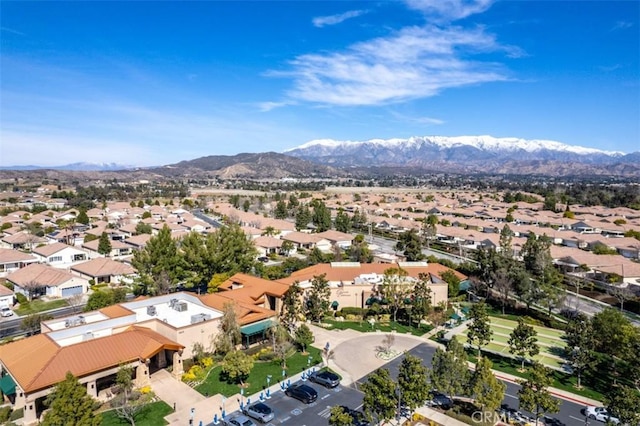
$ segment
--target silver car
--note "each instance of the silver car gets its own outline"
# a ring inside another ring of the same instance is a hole
[[[274,419],[274,414],[273,410],[269,406],[262,402],[258,402],[245,407],[243,411],[244,414],[263,423],[266,423]]]
[[[249,418],[244,415],[240,414],[229,417],[223,423],[227,426],[256,426],[254,422]]]

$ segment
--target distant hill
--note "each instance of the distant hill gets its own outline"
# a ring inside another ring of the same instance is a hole
[[[0,166],[0,170],[51,170],[74,171],[110,171],[129,170],[135,168],[134,166],[118,164],[116,163],[99,163],[78,162],[59,166],[50,166],[50,167],[30,165],[22,166]]]
[[[330,167],[283,154],[272,152],[265,153],[243,153],[232,156],[208,156],[155,168],[149,168],[149,171],[166,176],[200,176],[204,174],[226,179],[240,178],[255,179],[303,178],[325,178],[345,176],[345,172],[338,168]]]

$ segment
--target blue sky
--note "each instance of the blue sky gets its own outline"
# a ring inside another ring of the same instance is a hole
[[[231,155],[243,152],[281,151],[315,139],[359,140],[435,135],[485,135],[554,140],[568,144],[625,152],[640,151],[640,1],[574,1],[408,0],[404,1],[228,1],[154,2],[150,1],[2,2],[0,20],[0,165],[60,165],[78,161],[105,162],[143,166],[168,164],[209,155]]]

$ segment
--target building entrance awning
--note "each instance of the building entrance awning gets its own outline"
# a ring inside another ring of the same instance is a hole
[[[263,332],[271,327],[273,323],[271,319],[267,319],[243,326],[240,329],[242,335],[247,336],[251,336],[259,334]]]
[[[16,384],[12,378],[12,377],[7,374],[0,379],[0,390],[1,388],[3,394],[6,395],[11,395],[17,393],[15,392],[16,388]]]

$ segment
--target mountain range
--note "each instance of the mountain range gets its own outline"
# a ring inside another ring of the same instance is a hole
[[[231,156],[213,155],[162,166],[141,168],[116,164],[75,163],[64,166],[43,168],[35,166],[4,167],[5,170],[30,170],[50,173],[69,171],[98,171],[139,176],[190,177],[215,177],[225,179],[245,178],[251,179],[363,177],[376,175],[380,176],[398,173],[413,175],[428,173],[505,174],[561,176],[596,176],[640,177],[640,151],[628,154],[570,145],[548,140],[528,140],[516,138],[497,138],[489,136],[461,136],[455,137],[425,136],[402,139],[375,139],[364,141],[340,141],[328,139],[315,140],[279,153],[274,152],[256,153],[243,153]]]

